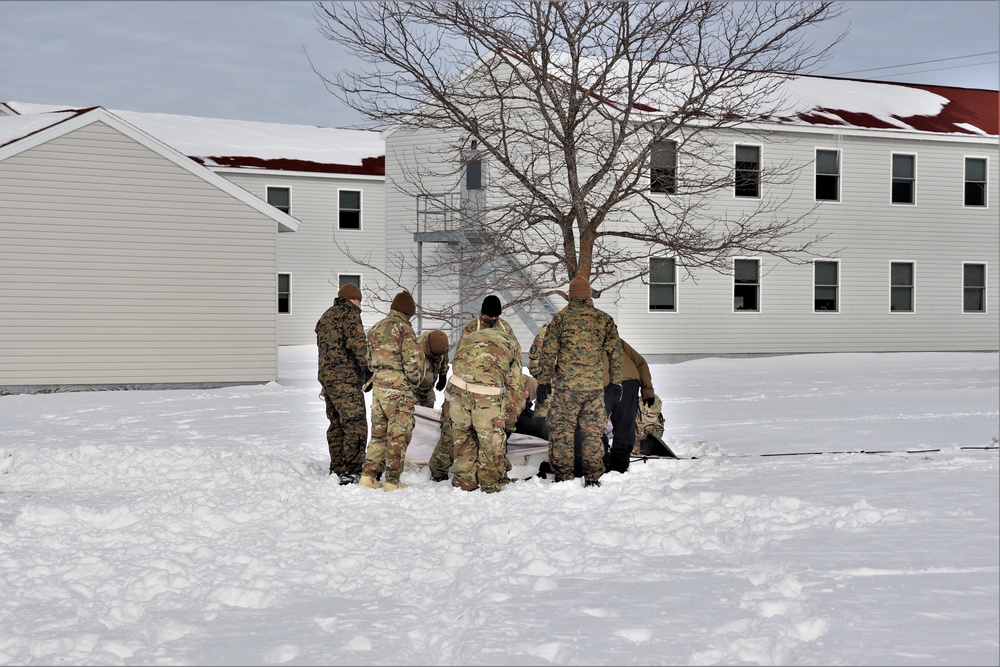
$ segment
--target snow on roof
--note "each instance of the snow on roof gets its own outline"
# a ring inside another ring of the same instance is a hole
[[[351,174],[384,175],[384,144],[378,132],[374,131],[208,118],[190,116],[113,110],[109,111],[115,115],[194,160],[207,166]],[[7,102],[6,106],[17,113],[49,115],[72,107],[14,102]]]
[[[746,121],[809,126],[839,126],[850,128],[963,135],[996,136],[1000,133],[1000,91],[807,75],[773,75],[772,84],[777,84],[773,94],[762,100],[756,116],[748,115]],[[651,76],[656,85],[649,85],[649,94],[636,100],[636,108],[651,112],[672,108],[683,100],[695,71],[692,67],[663,63]],[[566,79],[566,65],[557,57],[551,63],[553,76]],[[623,78],[629,75],[623,63],[616,75]],[[663,80],[677,81],[676,86],[663,86]],[[595,63],[595,72],[602,68]]]
[[[78,115],[77,111],[63,111],[57,113],[37,114],[25,116],[6,116],[0,115],[0,147],[21,139]]]

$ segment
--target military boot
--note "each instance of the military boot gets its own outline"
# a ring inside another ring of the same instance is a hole
[[[369,475],[362,475],[359,481],[359,485],[363,487],[374,489],[384,488],[383,487],[382,483],[375,478]]]
[[[387,480],[384,486],[383,491],[390,492],[399,489],[403,489],[408,488],[409,485],[404,484],[401,482],[391,482]]]

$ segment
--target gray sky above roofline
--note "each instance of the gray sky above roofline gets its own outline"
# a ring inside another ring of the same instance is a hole
[[[362,127],[366,122],[329,93],[309,65],[309,58],[326,73],[352,57],[318,33],[311,2],[298,0],[47,1],[16,0],[0,3],[0,47],[10,63],[0,74],[0,101],[99,106],[126,110],[335,127]],[[850,33],[816,74],[993,89],[1000,87],[1000,67],[997,54],[1000,43],[1000,3],[993,0],[955,0],[918,2],[849,0],[845,15],[814,36],[823,44],[851,25]]]

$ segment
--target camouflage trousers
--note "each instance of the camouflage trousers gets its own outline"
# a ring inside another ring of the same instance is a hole
[[[418,389],[414,391],[415,399],[415,405],[417,405],[433,409],[436,398],[434,388],[433,386],[428,389],[423,391]]]
[[[454,460],[454,444],[452,422],[450,413],[451,393],[450,388],[446,391],[441,413],[441,432],[437,443],[428,464],[430,470],[433,477],[440,478],[446,478]]]
[[[486,395],[471,392],[450,386],[449,412],[454,443],[454,462],[455,470],[452,485],[470,491],[478,487],[489,493],[500,491],[507,482],[506,435],[504,428],[502,395]]]
[[[605,468],[603,460],[604,451],[602,436],[607,420],[603,389],[575,391],[559,389],[548,399],[550,405],[547,421],[550,433],[549,448],[549,463],[558,481],[574,479],[574,437],[578,428],[582,435],[581,453],[582,457],[582,470],[586,479],[596,481],[604,474]]]
[[[414,398],[412,390],[380,387],[376,385],[373,389],[371,423],[371,437],[368,443],[363,470],[363,474],[377,479],[385,469],[385,482],[398,483],[403,467],[406,450],[411,439],[415,422],[414,411]]]
[[[326,435],[330,457],[330,473],[338,475],[347,473],[360,475],[365,457],[365,448],[368,435],[368,426],[365,402],[361,385],[346,383],[322,383],[323,391],[329,425]]]

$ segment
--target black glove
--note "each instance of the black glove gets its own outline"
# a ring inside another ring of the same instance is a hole
[[[643,399],[643,401],[646,407],[651,408],[652,408],[655,400],[654,396],[649,398]]]
[[[440,374],[435,388],[439,391],[444,390],[446,386],[447,382],[447,378],[446,374]]]
[[[623,396],[623,386],[619,383],[615,384],[609,384],[608,386],[610,390],[608,394],[612,405],[617,405],[621,400]]]
[[[537,388],[536,393],[537,403],[541,403],[545,401],[551,391],[551,384],[539,384]]]

